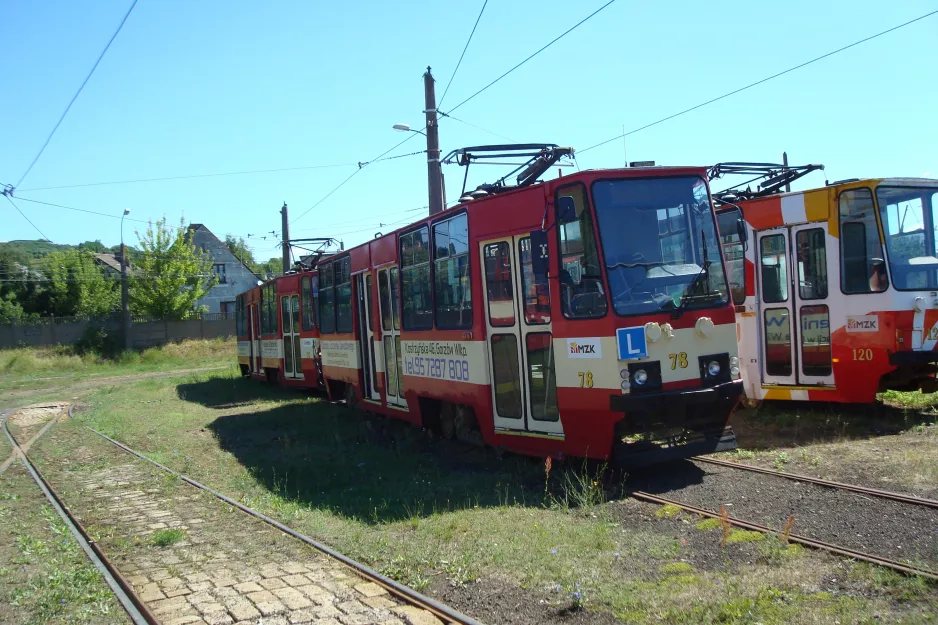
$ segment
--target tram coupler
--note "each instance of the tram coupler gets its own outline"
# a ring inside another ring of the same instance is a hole
[[[673,437],[660,442],[643,441],[634,443],[618,443],[613,450],[613,460],[615,465],[626,470],[691,458],[695,456],[737,449],[737,441],[732,426],[727,426],[720,430],[713,430],[697,433],[689,439],[685,436]]]

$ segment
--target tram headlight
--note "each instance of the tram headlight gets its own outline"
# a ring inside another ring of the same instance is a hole
[[[624,369],[620,370],[620,377],[624,380],[628,381],[630,376],[629,373],[628,369]]]
[[[719,363],[715,360],[708,363],[707,368],[708,374],[712,377],[716,377],[720,372],[721,368]]]
[[[739,365],[739,361],[738,357],[734,356],[729,359],[729,364],[731,368],[740,366]]]
[[[647,382],[648,378],[647,372],[643,369],[637,369],[632,376],[632,380],[638,385],[643,385]]]
[[[736,366],[732,366],[731,365],[730,370],[731,375],[735,378],[739,377],[740,371],[740,369]]]
[[[629,390],[630,386],[630,382],[627,380],[623,380],[620,385],[622,390],[625,391]]]

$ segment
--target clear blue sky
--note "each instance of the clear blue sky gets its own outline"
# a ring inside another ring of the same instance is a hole
[[[431,64],[441,96],[483,2],[282,2],[141,0],[33,171],[16,192],[19,196],[117,215],[127,206],[135,217],[202,222],[220,236],[280,230],[279,207],[286,200],[295,219],[355,170],[354,166],[276,173],[38,191],[29,188],[119,180],[367,161],[405,137],[390,128],[398,121],[423,126],[422,71]],[[758,3],[640,2],[620,0],[454,114],[463,120],[518,141],[552,142],[582,149],[811,58],[938,8],[933,0]],[[628,138],[628,160],[654,159],[659,164],[703,165],[726,160],[778,161],[786,149],[792,162],[824,162],[829,179],[872,176],[938,176],[938,15]],[[2,97],[0,101],[0,183],[16,183],[130,5],[128,0],[0,2]],[[491,0],[442,108],[445,112],[600,6],[604,1]],[[339,236],[350,246],[371,237],[379,225],[418,215],[402,211],[426,205],[426,164],[420,155],[369,166],[313,211],[293,223],[293,236]],[[19,205],[54,242],[73,243],[96,238],[111,246],[119,241],[119,220],[19,201]],[[440,129],[443,150],[505,139],[447,119]],[[0,240],[40,238],[34,229],[5,201],[0,201]],[[581,168],[616,167],[623,163],[622,140],[581,155]],[[278,255],[274,239],[249,239],[259,260]],[[445,169],[451,200],[457,196],[463,171],[454,166]],[[398,151],[421,150],[423,137],[417,136]],[[145,224],[126,223],[125,241],[135,243],[134,229]],[[813,173],[804,186],[823,186],[823,175]],[[478,168],[491,179],[496,168]]]

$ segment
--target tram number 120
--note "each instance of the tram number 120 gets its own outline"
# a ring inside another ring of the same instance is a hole
[[[853,361],[873,361],[873,350],[869,348],[863,348],[859,349],[855,348],[852,350],[853,354]]]

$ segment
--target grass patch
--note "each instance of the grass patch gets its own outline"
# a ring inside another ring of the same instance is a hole
[[[698,530],[706,531],[716,529],[720,527],[721,523],[719,518],[706,518],[696,523],[695,526]]]
[[[754,542],[764,540],[765,536],[762,532],[734,528],[730,530],[725,542],[727,544]]]
[[[666,504],[660,508],[655,512],[655,516],[659,518],[672,518],[678,516],[682,511],[680,507],[676,505],[672,504]]]
[[[167,547],[181,541],[185,538],[185,533],[181,530],[172,528],[174,529],[161,529],[154,532],[151,536],[151,543],[158,547]]]
[[[693,566],[685,562],[675,562],[664,565],[661,569],[662,573],[669,575],[679,575],[693,572],[695,570]]]

